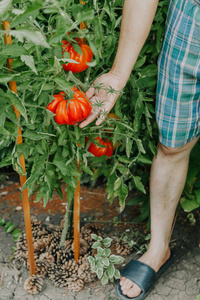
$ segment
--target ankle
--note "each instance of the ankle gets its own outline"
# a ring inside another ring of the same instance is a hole
[[[159,242],[153,243],[155,242],[151,241],[148,248],[148,252],[152,253],[153,255],[157,256],[157,255],[162,257],[165,258],[165,256],[169,255],[170,254],[170,250],[169,243],[164,242],[162,243],[157,243]]]

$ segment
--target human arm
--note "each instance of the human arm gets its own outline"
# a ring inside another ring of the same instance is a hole
[[[100,89],[97,91],[92,87],[85,93],[92,103],[99,101],[104,102],[100,110],[108,113],[112,108],[117,100],[119,93],[108,94],[106,90],[110,87],[120,92],[126,84],[135,63],[149,33],[155,14],[159,0],[125,0],[123,10],[119,42],[116,56],[112,67],[109,73],[101,75],[96,81],[105,85],[105,89]],[[81,128],[92,122],[100,113],[100,111],[97,113],[93,110],[86,120],[85,120],[79,125]],[[106,116],[101,116],[96,120],[96,125],[100,125]]]

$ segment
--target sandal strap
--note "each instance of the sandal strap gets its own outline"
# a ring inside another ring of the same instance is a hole
[[[127,278],[138,285],[141,288],[142,292],[147,293],[155,281],[156,279],[156,273],[153,268],[144,263],[134,259],[132,259],[124,268],[121,272],[120,272],[122,276]]]

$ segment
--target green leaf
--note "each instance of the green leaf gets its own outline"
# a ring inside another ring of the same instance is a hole
[[[105,247],[109,247],[110,246],[113,240],[114,239],[108,237],[103,240],[103,244]],[[109,246],[107,246],[108,244]]]
[[[103,265],[105,266],[109,266],[109,259],[106,257],[105,256],[102,260]]]
[[[28,20],[28,17],[32,16],[37,13],[38,13],[38,12],[43,6],[42,2],[34,1],[32,1],[31,6],[30,6],[22,13],[16,16],[12,21],[10,25],[10,28],[12,28],[19,24],[20,24],[26,20]]]
[[[113,278],[113,277],[115,273],[115,268],[113,264],[110,264],[108,268],[107,269],[107,273],[109,277],[109,278]]]
[[[115,269],[114,277],[115,279],[119,279],[120,278],[120,274],[119,270]]]
[[[139,68],[144,65],[145,62],[147,57],[145,56],[141,57],[143,58],[138,59],[134,66],[134,70],[135,69]]]
[[[116,264],[121,264],[124,260],[124,258],[113,254],[113,255],[110,256],[109,259],[110,262]]]
[[[24,29],[12,30],[8,33],[16,38],[21,42],[28,41],[34,43],[35,45],[42,46],[45,48],[50,48],[50,46],[47,42],[45,38],[41,32],[39,31],[28,29],[22,28]]]
[[[12,222],[8,222],[7,224],[6,222],[5,228],[5,232],[8,233],[12,232],[14,230],[15,226]]]
[[[103,269],[98,269],[96,273],[97,273],[97,276],[100,280],[102,278],[103,274]]]
[[[191,200],[185,197],[182,197],[180,201],[180,203],[185,212],[190,212],[199,207],[199,203],[198,205],[197,202],[194,200],[196,199]]]
[[[151,160],[147,157],[143,156],[140,154],[138,158],[138,161],[145,164],[152,164],[152,160]]]
[[[30,185],[36,182],[36,181],[39,177],[41,173],[43,170],[42,168],[37,168],[39,169],[36,169],[26,181],[23,186],[22,189],[23,190],[29,186]]]
[[[107,283],[108,281],[108,277],[105,275],[104,275],[101,280],[102,285],[108,284]]]
[[[26,121],[27,123],[28,121],[27,114],[25,106],[21,99],[17,94],[10,90],[8,90],[7,93],[8,97],[9,95],[10,100],[10,104],[14,105],[19,112],[24,118]]]
[[[4,226],[6,222],[5,221],[4,219],[0,218],[0,226]]]
[[[8,57],[7,56],[13,57],[12,58],[21,56],[22,55],[28,55],[28,51],[22,46],[18,45],[14,45],[8,44],[4,46],[0,52],[0,57],[4,56]]]
[[[143,198],[141,197],[136,197],[132,199],[127,202],[126,205],[135,205],[140,204],[143,200]]]
[[[96,249],[101,246],[101,242],[100,241],[98,241],[96,242],[92,245],[93,250],[94,249]]]
[[[0,18],[9,10],[12,4],[12,0],[1,0],[0,5]]]
[[[0,134],[5,135],[10,135],[10,132],[7,130],[1,125],[0,126]]]
[[[133,179],[135,184],[138,189],[139,190],[145,194],[146,194],[146,193],[143,183],[141,182],[141,178],[138,176],[133,176]]]
[[[92,239],[97,240],[98,238],[99,237],[95,234],[91,234]]]
[[[59,77],[55,77],[57,78],[54,78],[54,80],[61,90],[65,89],[63,90],[67,89],[67,90],[73,87],[73,85],[69,82],[68,82],[63,78]]]
[[[12,235],[13,238],[17,238],[18,239],[21,235],[21,230],[19,229],[14,229],[14,230],[11,235]]]
[[[0,74],[0,83],[3,84],[10,82],[9,81],[13,80],[16,75],[2,74]]]
[[[111,250],[108,248],[107,248],[103,251],[105,251],[105,255],[108,257],[111,253]]]
[[[123,181],[123,176],[122,176],[118,178],[117,179],[114,184],[114,190],[120,189],[119,188],[121,185]]]
[[[88,256],[88,260],[90,264],[96,263],[95,262],[95,258],[91,256]]]
[[[11,154],[9,154],[2,160],[1,160],[0,164],[0,168],[7,166],[12,165],[12,158]]]
[[[135,140],[139,151],[143,153],[144,154],[147,152],[145,151],[141,140],[139,139],[137,139]]]
[[[199,204],[200,206],[200,189],[196,189],[195,191],[194,189],[194,193],[197,204]]]
[[[20,57],[22,61],[22,62],[26,62],[24,63],[31,68],[33,72],[37,74],[38,76],[37,69],[36,71],[34,60],[32,56],[30,55],[21,55],[21,57]]]
[[[132,150],[133,140],[131,140],[131,139],[127,137],[126,140],[126,154],[129,159],[131,151]]]

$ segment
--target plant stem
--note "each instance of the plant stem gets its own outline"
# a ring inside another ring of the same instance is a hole
[[[67,235],[70,225],[70,218],[72,206],[73,200],[71,199],[67,205],[66,211],[64,219],[64,225],[61,236],[60,247],[63,247],[66,240]]]

